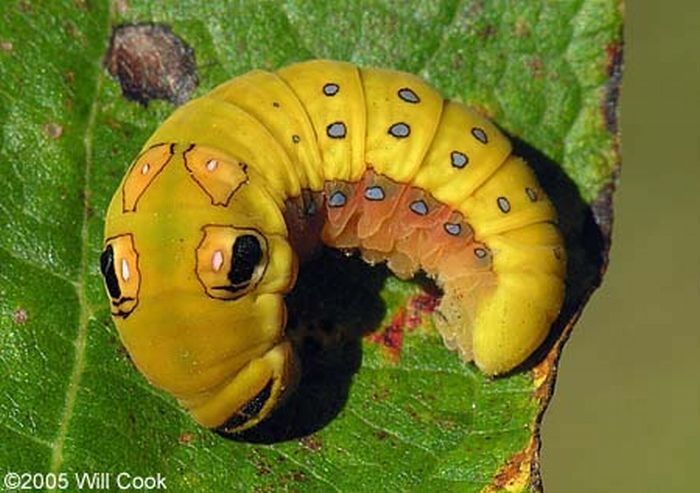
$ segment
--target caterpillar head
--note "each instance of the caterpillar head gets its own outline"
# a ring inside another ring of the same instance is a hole
[[[100,266],[112,307],[111,311],[121,338],[135,364],[151,383],[171,393],[204,426],[235,432],[251,427],[266,417],[283,399],[294,385],[297,373],[294,353],[283,333],[286,317],[283,295],[293,282],[296,272],[296,261],[286,237],[259,220],[261,216],[242,212],[255,210],[255,187],[237,160],[206,148],[160,144],[146,150],[131,167],[111,204],[107,215],[105,240]]]

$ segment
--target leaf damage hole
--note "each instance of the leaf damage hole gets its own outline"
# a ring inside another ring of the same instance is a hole
[[[158,99],[165,100],[178,106],[189,100],[198,83],[194,50],[183,40],[173,32],[168,25],[154,23],[123,24],[114,28],[110,41],[104,64],[110,75],[119,81],[124,97],[130,100],[138,102],[146,106],[151,100]]]

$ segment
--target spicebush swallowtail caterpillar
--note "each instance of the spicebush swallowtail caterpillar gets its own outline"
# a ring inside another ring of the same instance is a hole
[[[423,269],[443,290],[438,328],[447,346],[491,376],[503,373],[523,362],[541,344],[560,309],[564,295],[565,253],[553,206],[524,160],[511,154],[511,143],[491,122],[459,102],[446,100],[419,77],[391,70],[359,68],[349,63],[315,60],[289,66],[273,73],[257,69],[223,84],[206,95],[179,107],[153,134],[127,172],[108,209],[101,265],[117,329],[136,366],[151,383],[169,392],[203,425],[235,433],[260,423],[293,389],[299,371],[293,348],[285,333],[285,295],[294,285],[302,250],[321,244],[343,249],[358,249],[370,262],[385,261],[395,275],[406,278]]]

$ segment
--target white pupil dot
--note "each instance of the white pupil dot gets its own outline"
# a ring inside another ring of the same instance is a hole
[[[218,164],[217,160],[213,159],[212,159],[208,161],[206,165],[207,170],[211,172],[215,170],[217,168]]]
[[[146,163],[142,166],[141,171],[141,172],[144,176],[145,175],[149,172],[150,168],[150,165],[147,163]]]
[[[130,272],[127,260],[126,259],[122,259],[121,264],[121,276],[122,278],[125,282],[129,280],[130,276]]]
[[[218,272],[221,268],[223,264],[224,260],[223,259],[223,254],[221,250],[215,250],[212,256],[212,267],[214,271]]]

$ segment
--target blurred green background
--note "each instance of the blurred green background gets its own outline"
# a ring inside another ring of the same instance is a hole
[[[660,2],[654,0],[627,2],[625,65],[622,94],[623,172],[615,203],[615,224],[610,267],[602,287],[594,296],[563,353],[555,396],[544,420],[542,457],[544,486],[547,492],[682,492],[700,491],[696,477],[700,463],[700,325],[696,311],[700,306],[700,97],[700,4],[695,1]]]

